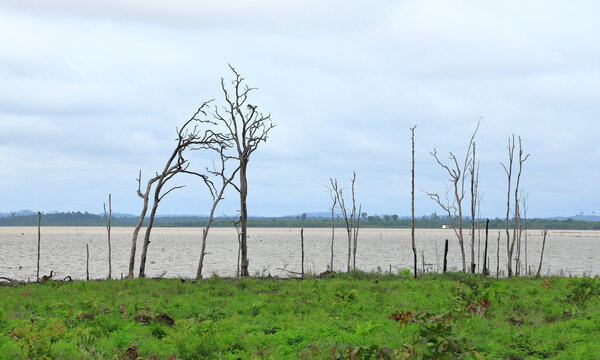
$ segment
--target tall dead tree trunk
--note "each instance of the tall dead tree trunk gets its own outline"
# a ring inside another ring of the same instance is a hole
[[[354,185],[356,177],[355,171],[353,174],[353,178],[351,182],[352,207],[352,210],[350,218],[350,227],[352,231],[351,239],[352,239],[351,243],[349,243],[348,258],[348,264],[350,264],[351,249],[353,250],[355,255],[355,253],[354,238],[355,228],[355,221],[356,209],[355,205],[354,186]],[[356,268],[355,260],[355,256],[354,257],[354,261],[352,266],[352,270]]]
[[[243,162],[240,171],[240,175],[239,179],[240,183],[239,190],[240,188],[240,219],[241,231],[240,235],[241,245],[241,276],[245,277],[249,276],[249,261],[247,253],[247,184],[247,162]]]
[[[416,125],[414,127],[410,128],[411,132],[412,156],[411,179],[411,242],[413,254],[414,270],[414,278],[417,278],[417,251],[415,241],[415,224],[414,207],[415,199],[414,195],[415,183],[414,179],[415,169],[415,165],[414,132]]]
[[[231,183],[240,169],[239,166],[232,170],[230,174],[226,174],[227,169],[226,168],[227,161],[232,158],[226,155],[226,151],[230,146],[229,139],[223,138],[219,144],[212,148],[219,154],[220,160],[220,169],[215,167],[211,170],[207,169],[207,172],[221,179],[221,188],[217,191],[214,185],[211,192],[217,194],[213,198],[213,202],[206,225],[202,233],[202,241],[200,257],[196,277],[197,282],[202,278],[203,261],[204,262],[207,238],[210,228],[214,218],[214,214],[218,204],[223,198],[225,190]]]
[[[548,229],[547,228],[543,230],[542,229],[542,234],[543,238],[542,247],[540,255],[540,259],[539,266],[537,272],[537,276],[539,276],[541,271],[543,258],[543,255],[545,247],[546,238],[548,233]]]
[[[509,138],[507,147],[508,151],[508,167],[501,163],[506,173],[507,177],[507,205],[505,226],[507,243],[507,266],[508,276],[511,276],[512,274],[511,260],[512,256],[510,248],[509,218],[510,212],[511,185],[512,171],[512,167],[514,156],[515,141],[514,140],[514,133],[512,136],[512,143],[510,138]]]
[[[133,233],[129,264],[128,277],[131,280],[134,276],[135,258],[138,234],[142,227],[147,212],[150,192],[153,185],[160,177],[158,175],[153,178],[149,179],[146,186],[146,190],[143,194],[141,191],[141,171],[140,169],[138,179],[137,177],[138,185],[137,194],[143,201],[143,207],[140,216]]]
[[[215,143],[219,140],[219,136],[211,129],[204,129],[204,133],[197,127],[200,125],[215,125],[209,120],[197,118],[201,115],[207,116],[205,109],[211,101],[202,104],[190,119],[186,121],[180,129],[177,129],[177,144],[163,169],[162,173],[157,174],[156,186],[154,193],[153,204],[145,234],[140,263],[139,277],[145,277],[145,268],[147,256],[147,252],[150,241],[150,236],[153,226],[158,206],[161,200],[172,191],[182,188],[184,186],[175,186],[164,192],[162,191],[164,186],[177,174],[183,173],[196,175],[202,178],[208,187],[212,195],[212,184],[206,175],[197,173],[187,170],[189,166],[189,162],[184,158],[183,153],[185,150],[195,148],[205,148],[210,145]],[[196,125],[192,128],[188,127],[192,124]]]
[[[462,201],[465,195],[465,182],[469,165],[471,161],[474,139],[478,130],[480,123],[478,122],[477,126],[470,139],[464,161],[461,168],[456,157],[451,151],[449,154],[449,158],[452,165],[447,165],[441,162],[438,156],[437,150],[434,148],[430,154],[434,157],[439,166],[446,170],[450,178],[454,192],[453,201],[451,204],[448,197],[449,187],[446,192],[446,201],[443,202],[438,194],[434,193],[427,193],[427,195],[439,205],[448,215],[450,223],[458,239],[461,252],[461,257],[463,272],[467,272],[466,259],[464,246]],[[455,217],[458,223],[458,230],[454,222]]]
[[[475,261],[475,220],[477,203],[478,181],[478,170],[476,170],[476,144],[474,141],[472,144],[472,152],[470,169],[471,187],[471,262],[470,267],[471,273],[475,273],[476,266]]]
[[[356,215],[354,188],[356,177],[355,171],[351,180],[352,196],[352,212],[348,215],[343,194],[343,190],[338,187],[337,179],[331,179],[330,177],[331,188],[336,195],[339,206],[345,223],[348,241],[347,271],[349,272],[352,267],[351,258],[353,247],[356,255],[357,240],[358,236],[358,230],[360,223],[360,213],[357,220]],[[354,254],[354,269],[356,264]],[[359,207],[359,212],[361,211],[361,207]]]
[[[334,270],[334,249],[335,227],[335,222],[334,215],[335,209],[337,202],[337,197],[333,194],[332,189],[328,189],[330,190],[330,196],[332,201],[331,216],[332,235],[331,238],[331,251],[330,268],[329,270],[333,272]]]
[[[257,111],[257,106],[247,103],[250,92],[256,89],[243,85],[244,79],[230,64],[229,67],[234,74],[233,87],[231,94],[225,85],[225,80],[221,77],[221,86],[226,103],[224,110],[226,114],[222,116],[217,107],[215,107],[213,116],[220,123],[226,127],[227,136],[231,138],[237,155],[233,157],[239,161],[239,185],[232,184],[238,191],[240,196],[241,256],[241,277],[249,276],[249,261],[247,253],[247,190],[247,168],[250,156],[258,147],[260,143],[266,141],[268,133],[274,126],[271,122],[270,114],[264,115]]]
[[[38,232],[37,253],[37,267],[36,278],[38,283],[40,280],[40,275],[39,277],[40,269],[40,263],[41,243],[41,213],[42,212],[38,211]]]
[[[111,279],[112,275],[112,260],[111,237],[111,225],[112,211],[111,198],[111,194],[109,194],[109,211],[107,216],[106,205],[106,204],[102,205],[104,206],[104,214],[106,222],[107,235],[108,245],[108,279]]]
[[[362,205],[359,205],[358,215],[357,213],[356,215],[355,226],[353,230],[353,268],[355,271],[356,267],[356,257],[358,242],[358,237],[360,226],[360,214],[362,209]],[[353,199],[354,197],[354,192],[353,194]]]
[[[510,239],[509,226],[510,202],[512,169],[512,165],[514,157],[515,141],[514,133],[508,143],[508,167],[502,164],[507,175],[508,183],[507,208],[506,223],[507,247],[507,261],[508,275],[509,277],[513,275],[512,264],[512,258],[514,250],[514,247],[517,236],[517,230],[519,226],[519,205],[518,194],[520,178],[523,164],[528,158],[529,154],[523,157],[523,154],[521,138],[519,136],[519,171],[518,171],[516,183],[514,191],[514,221],[512,242]]]

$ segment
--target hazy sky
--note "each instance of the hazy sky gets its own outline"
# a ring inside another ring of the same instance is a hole
[[[221,101],[220,78],[230,79],[229,62],[245,75],[248,84],[258,88],[250,101],[271,114],[276,126],[268,140],[253,155],[249,168],[249,214],[254,215],[281,215],[328,210],[330,203],[325,184],[334,176],[348,189],[353,170],[357,172],[357,195],[366,213],[410,215],[410,129],[416,123],[416,214],[423,215],[441,211],[421,190],[443,192],[449,178],[428,153],[435,147],[444,159],[450,150],[462,157],[478,119],[483,116],[477,139],[483,216],[504,216],[506,197],[506,177],[500,163],[506,161],[507,138],[513,133],[522,136],[525,152],[532,153],[524,168],[520,186],[528,195],[529,217],[600,212],[600,40],[599,4],[594,1],[366,1],[252,1],[58,0],[0,1],[0,212],[20,210],[101,212],[108,193],[112,193],[114,212],[139,213],[142,204],[136,194],[138,169],[146,177],[162,167],[174,144],[175,130],[206,99]],[[172,183],[189,185],[161,202],[160,214],[206,214],[211,204],[208,194],[196,178],[182,177]],[[234,193],[229,193],[217,212],[234,215],[238,204]],[[210,160],[200,154],[192,156],[192,165],[201,168]]]

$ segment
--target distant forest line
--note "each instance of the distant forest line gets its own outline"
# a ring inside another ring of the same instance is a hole
[[[249,217],[248,226],[255,227],[289,227],[322,228],[331,227],[331,217],[283,216],[285,217]],[[78,212],[58,213],[42,214],[41,226],[106,226],[106,219],[101,215]],[[535,218],[526,220],[526,228],[533,229],[596,230],[600,230],[600,222],[569,219],[561,220]],[[364,216],[360,220],[360,227],[369,228],[411,228],[411,218],[402,218],[395,215],[375,216]],[[209,217],[197,216],[162,216],[155,219],[154,226],[165,227],[204,227]],[[38,226],[38,214],[29,215],[13,215],[0,218],[0,226]],[[434,215],[415,218],[415,227],[434,229],[450,224],[448,218]],[[112,226],[133,227],[138,223],[139,217],[113,217],[111,221]],[[233,227],[234,218],[226,217],[216,217],[212,226],[223,227]],[[489,229],[505,229],[506,219],[496,218],[490,220]],[[335,221],[335,227],[345,227],[344,219],[338,216]],[[485,228],[485,219],[480,219],[479,228]],[[465,217],[466,221],[471,219]]]

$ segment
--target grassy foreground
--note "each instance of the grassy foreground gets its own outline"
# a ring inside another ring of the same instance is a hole
[[[600,278],[489,279],[462,274],[431,275],[415,280],[408,276],[387,276],[354,272],[323,279],[292,280],[258,279],[227,280],[214,277],[197,283],[175,279],[61,283],[57,282],[0,287],[0,359],[50,358],[55,359],[288,359],[305,358],[328,359],[418,359],[422,358],[451,359],[459,358],[488,359],[600,359]]]

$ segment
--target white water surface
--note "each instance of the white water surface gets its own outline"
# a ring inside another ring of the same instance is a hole
[[[97,279],[106,278],[108,274],[108,256],[107,233],[105,227],[41,227],[41,242],[40,276],[53,270],[56,278],[70,276],[74,279],[84,279],[86,275],[86,244],[89,244],[89,260],[90,278]],[[153,228],[145,274],[150,277],[195,277],[200,250],[202,228]],[[541,274],[570,275],[600,275],[600,231],[578,231],[550,230],[547,239]],[[251,275],[291,276],[289,272],[279,269],[300,272],[300,228],[248,228],[248,250]],[[368,271],[394,272],[406,268],[412,268],[413,255],[411,245],[410,229],[388,229],[360,228],[356,262],[357,268]],[[0,276],[27,281],[36,281],[37,227],[0,227]],[[458,241],[452,229],[416,229],[419,269],[425,259],[425,271],[441,271],[445,239],[449,239],[448,268],[456,270],[462,269]],[[213,272],[221,276],[235,276],[238,248],[237,234],[234,228],[212,228],[209,233],[203,276],[208,278]],[[325,271],[330,261],[331,228],[305,228],[304,232],[305,260],[305,271],[315,274]],[[133,228],[114,227],[111,234],[113,279],[127,276]],[[334,253],[334,270],[341,271],[346,270],[348,243],[345,229],[338,228],[335,232]],[[542,238],[540,230],[529,230],[527,263],[534,273],[539,265]],[[489,232],[488,253],[492,274],[496,273],[497,265],[496,261],[498,229]],[[506,235],[500,233],[500,271],[506,273]],[[144,232],[143,228],[139,237],[135,274],[139,273],[139,258]],[[482,255],[484,250],[485,232],[481,230],[481,244],[478,252]],[[470,245],[465,244],[468,265],[470,261]],[[524,245],[522,245],[521,261],[525,269]],[[477,258],[479,236],[476,237],[475,253]],[[469,231],[464,234],[470,241]]]

